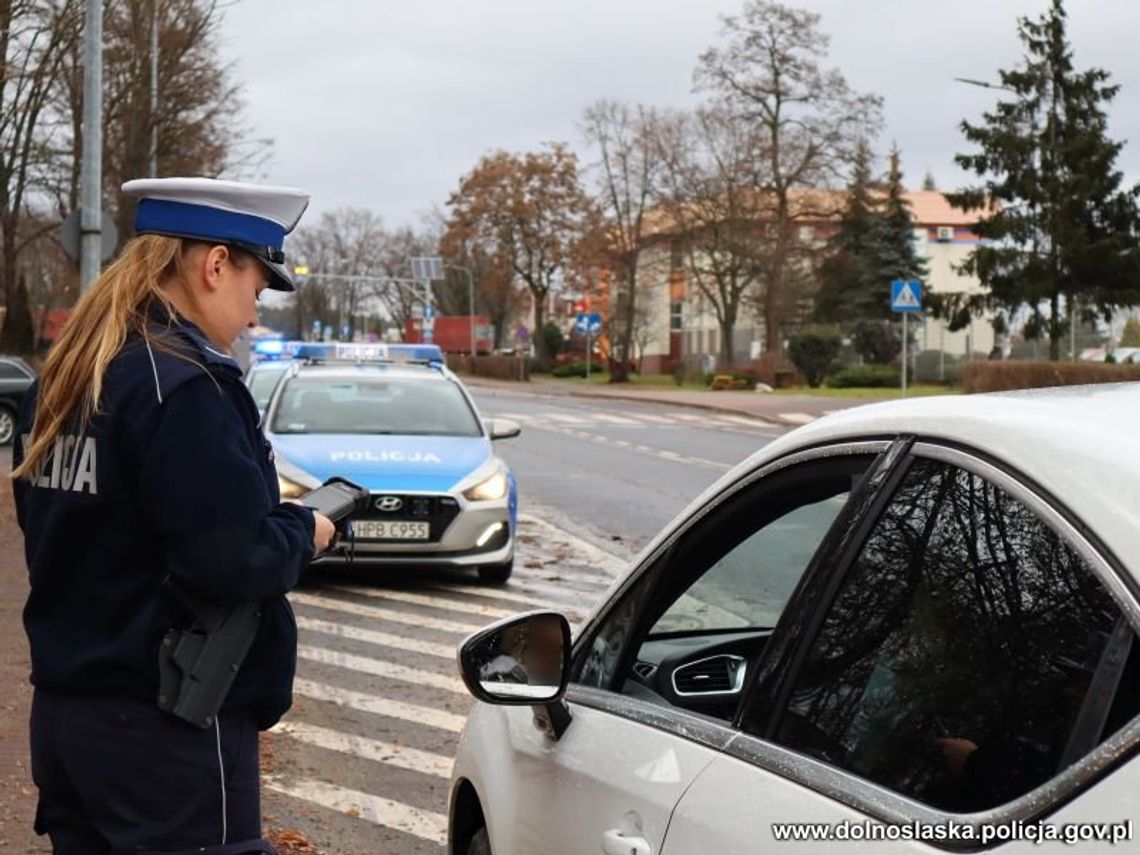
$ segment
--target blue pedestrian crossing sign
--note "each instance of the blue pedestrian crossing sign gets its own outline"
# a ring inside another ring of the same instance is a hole
[[[922,308],[923,287],[921,282],[917,280],[894,280],[891,284],[891,308],[893,312],[910,313],[921,312]]]
[[[580,334],[596,334],[601,331],[602,321],[601,313],[580,313],[576,315],[575,324],[575,330]]]

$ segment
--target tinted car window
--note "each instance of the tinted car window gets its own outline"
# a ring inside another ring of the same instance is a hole
[[[954,811],[982,810],[1010,801],[1050,779],[1136,713],[1134,634],[1083,558],[1065,540],[1024,505],[980,477],[944,463],[917,460],[869,536],[822,623],[777,725],[776,741],[936,807]]]
[[[692,630],[720,630],[774,627],[823,536],[831,526],[848,497],[846,491],[836,496],[795,508],[747,537],[717,561],[683,594],[661,616],[650,631],[650,636]]]
[[[275,433],[329,433],[480,436],[481,430],[473,412],[458,386],[453,383],[437,380],[388,379],[383,377],[335,378],[324,376],[298,376],[287,381],[278,402],[272,428]]]
[[[873,461],[870,456],[844,456],[787,468],[739,491],[697,522],[661,560],[660,565],[643,576],[607,614],[584,655],[578,683],[603,688],[618,686],[626,693],[638,693],[641,687],[664,693],[676,704],[682,700],[671,693],[671,668],[716,652],[728,643],[733,654],[754,663],[793,592],[854,487]],[[735,707],[736,698],[725,696],[722,706],[709,714],[725,717]],[[685,700],[691,706],[702,706],[699,701]]]

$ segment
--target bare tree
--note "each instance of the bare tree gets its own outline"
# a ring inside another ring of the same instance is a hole
[[[740,121],[724,107],[711,106],[691,114],[677,113],[664,122],[658,139],[664,164],[662,208],[668,220],[665,230],[675,236],[689,281],[710,305],[720,332],[720,361],[729,365],[734,359],[734,332],[741,313],[756,290],[774,242],[767,226],[773,214],[770,194],[762,188],[767,184],[766,159],[760,156],[764,142],[755,125]]]
[[[639,261],[644,243],[644,226],[654,200],[654,193],[662,168],[662,153],[657,141],[658,116],[655,110],[641,105],[633,106],[602,99],[586,109],[581,124],[582,133],[597,151],[599,159],[595,166],[599,207],[606,217],[599,249],[613,271],[617,293],[611,305],[616,356],[609,382],[627,382],[639,312]]]
[[[322,214],[316,224],[301,228],[291,242],[291,253],[303,261],[310,271],[310,278],[303,289],[307,292],[297,300],[299,326],[304,329],[303,321],[321,320],[322,324],[335,324],[338,330],[347,324],[350,337],[355,336],[357,321],[366,300],[373,295],[375,285],[362,277],[386,275],[384,264],[388,236],[378,215],[363,208],[342,208]],[[324,309],[323,314],[310,317],[310,311]]]
[[[724,17],[725,46],[709,48],[701,57],[694,78],[697,88],[713,91],[738,119],[755,125],[764,138],[763,155],[766,161],[765,189],[772,193],[771,253],[760,273],[766,350],[780,349],[782,324],[793,309],[789,285],[794,274],[795,220],[808,218],[809,212],[793,204],[792,195],[797,188],[828,187],[842,180],[859,139],[870,138],[880,123],[881,98],[853,93],[840,71],[820,67],[827,54],[828,38],[818,30],[820,16],[767,0],[748,0],[741,17]]]
[[[514,275],[530,289],[533,305],[535,340],[539,361],[546,365],[550,358],[541,332],[545,321],[545,305],[552,288],[571,274],[576,246],[588,224],[592,206],[580,183],[576,156],[562,144],[551,144],[546,151],[515,155],[500,151],[484,157],[476,167],[463,178],[448,203],[452,210],[450,224],[458,239],[479,245],[490,255],[510,260]]]

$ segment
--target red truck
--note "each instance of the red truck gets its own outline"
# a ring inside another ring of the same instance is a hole
[[[404,340],[407,343],[436,343],[447,353],[470,353],[472,320],[474,321],[475,339],[475,348],[477,353],[491,353],[493,346],[493,329],[488,318],[484,316],[438,316],[434,318],[430,337],[424,335],[422,318],[410,318],[406,320]]]

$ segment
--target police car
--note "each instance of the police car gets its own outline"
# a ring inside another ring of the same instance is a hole
[[[438,346],[364,345],[329,343],[286,343],[280,364],[285,365],[266,406],[262,427],[274,450],[282,498],[295,498],[337,475],[367,488],[373,496],[369,509],[352,520],[354,560],[393,565],[426,565],[474,568],[484,582],[502,583],[512,574],[517,513],[517,483],[508,465],[493,452],[492,441],[519,435],[519,426],[507,420],[483,420],[461,381],[446,368]]]
[[[271,340],[256,343],[251,352],[252,360],[246,372],[244,380],[260,412],[264,414],[277,383],[291,364],[285,357],[286,342],[278,340]]]

